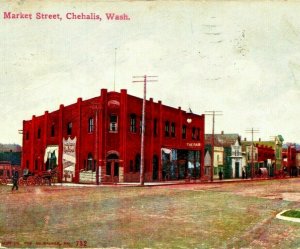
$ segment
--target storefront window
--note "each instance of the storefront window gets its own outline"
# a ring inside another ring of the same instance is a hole
[[[88,171],[92,170],[93,166],[93,158],[92,153],[90,153],[88,154],[87,163],[87,171]]]
[[[137,154],[135,158],[135,172],[139,172],[140,170],[141,158],[140,154]]]

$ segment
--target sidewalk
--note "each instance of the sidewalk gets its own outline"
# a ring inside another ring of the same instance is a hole
[[[256,181],[267,180],[271,180],[268,178],[254,179],[252,180],[251,178],[245,179],[235,178],[237,179],[222,179],[224,180],[214,179],[212,183],[210,180],[199,180],[201,179],[193,180],[175,180],[171,181],[151,182],[146,182],[145,181],[144,186],[150,187],[159,186],[176,185],[193,184],[221,184],[228,183],[243,182]],[[133,187],[140,186],[140,182],[125,182],[123,183],[109,183],[101,184],[97,185],[92,183],[88,184],[87,182],[86,184],[80,183],[56,183],[52,184],[53,186],[72,187],[107,187],[111,186],[120,187]]]

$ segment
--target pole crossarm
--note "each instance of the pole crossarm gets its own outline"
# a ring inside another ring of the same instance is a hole
[[[144,153],[145,149],[144,148],[145,140],[144,136],[145,132],[145,121],[146,99],[146,95],[147,83],[150,82],[157,82],[158,80],[157,81],[158,76],[151,76],[146,75],[142,76],[133,76],[133,79],[141,79],[139,80],[134,80],[131,82],[136,83],[143,83],[144,85],[144,92],[142,110],[142,123],[141,142],[141,156],[140,175],[140,185],[143,186],[144,184],[145,179],[144,178],[145,172]]]

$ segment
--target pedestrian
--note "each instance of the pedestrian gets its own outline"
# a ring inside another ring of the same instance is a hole
[[[222,180],[223,173],[220,169],[219,174],[219,180]]]
[[[13,191],[15,187],[17,191],[18,189],[18,185],[19,175],[18,171],[15,171],[12,178],[13,184],[12,191]]]
[[[246,175],[245,177],[245,169],[243,169],[242,172],[242,179],[245,179]]]

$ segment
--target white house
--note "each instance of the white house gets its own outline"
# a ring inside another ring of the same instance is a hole
[[[244,166],[246,165],[243,165],[242,147],[238,139],[237,139],[233,145],[231,145],[231,150],[232,168],[232,178],[238,178],[242,177],[242,173],[243,167]]]

